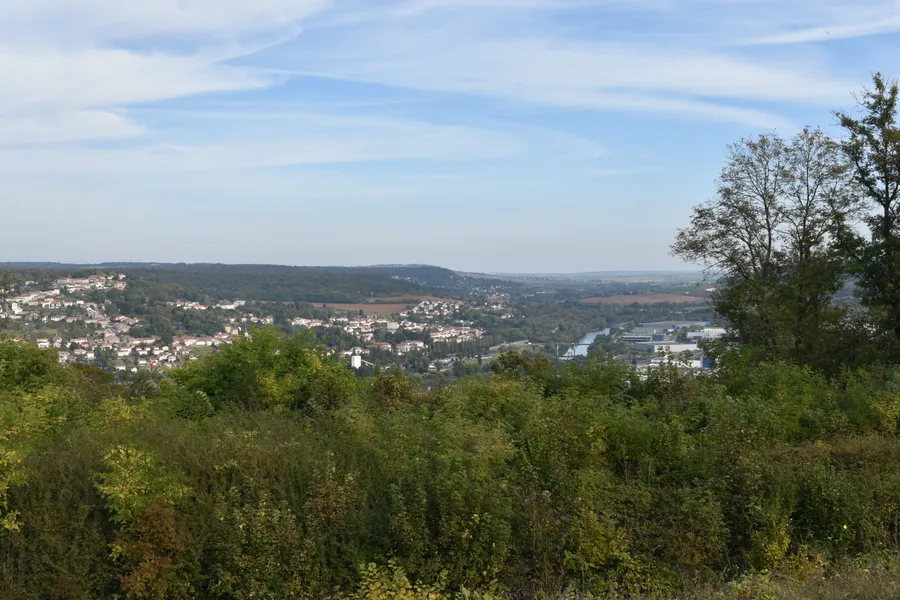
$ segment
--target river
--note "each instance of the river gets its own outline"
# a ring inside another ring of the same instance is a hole
[[[570,358],[580,356],[587,356],[588,349],[595,339],[597,337],[601,335],[609,335],[611,329],[607,328],[607,329],[596,331],[592,331],[585,334],[577,344],[568,350],[564,357],[565,358]]]

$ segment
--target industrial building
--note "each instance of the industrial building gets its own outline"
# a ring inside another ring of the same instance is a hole
[[[634,345],[635,350],[650,352],[655,354],[659,352],[672,353],[678,354],[682,352],[694,352],[700,349],[697,344],[687,343],[679,343],[671,341],[649,341],[636,343]]]
[[[721,338],[725,336],[727,332],[724,328],[706,328],[695,332],[688,332],[686,337],[690,340],[713,340]]]

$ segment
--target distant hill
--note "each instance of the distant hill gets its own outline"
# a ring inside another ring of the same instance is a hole
[[[466,278],[449,269],[428,265],[375,265],[373,266],[349,267],[321,267],[326,270],[333,273],[372,274],[386,275],[428,287],[456,290],[466,285]]]
[[[218,299],[236,299],[274,301],[331,302],[360,302],[373,297],[393,297],[407,295],[433,295],[432,288],[417,283],[393,277],[388,274],[371,271],[321,267],[298,267],[271,265],[175,264],[155,265],[120,265],[126,272],[180,286],[188,291]]]
[[[48,262],[32,263],[0,263],[0,267],[26,271],[74,272],[97,269],[102,270],[115,269],[143,279],[177,286],[192,295],[203,295],[219,300],[240,298],[246,300],[354,303],[380,297],[404,297],[460,294],[467,292],[469,280],[448,269],[426,265],[387,265],[344,267],[336,266],[295,266],[252,264],[235,265],[212,263],[155,263],[109,262],[90,265]]]
[[[115,270],[181,287],[191,294],[204,295],[217,299],[244,299],[248,300],[356,303],[379,297],[391,298],[425,296],[458,297],[499,286],[512,293],[522,289],[522,282],[484,274],[460,272],[434,265],[408,264],[357,266],[297,266],[257,264],[116,262],[85,264],[51,262],[0,262],[0,267],[21,271],[41,271],[62,274],[86,273],[95,270]]]
[[[530,280],[585,281],[648,281],[661,282],[702,279],[703,275],[700,271],[684,270],[626,271],[615,271],[578,272],[572,273],[497,273],[486,277],[494,277],[515,280]]]

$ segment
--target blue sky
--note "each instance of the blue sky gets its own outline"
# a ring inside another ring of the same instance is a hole
[[[385,0],[28,0],[0,0],[0,212],[3,216],[0,260],[108,261],[121,260],[303,264],[432,263],[463,270],[546,272],[685,267],[667,252],[677,228],[686,224],[692,206],[711,197],[727,143],[771,129],[788,136],[807,123],[833,130],[832,109],[853,109],[853,94],[878,70],[895,77],[900,38],[900,0]]]

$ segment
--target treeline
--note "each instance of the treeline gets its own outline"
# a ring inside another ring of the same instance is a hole
[[[263,329],[162,379],[145,373],[123,385],[92,368],[58,366],[54,353],[11,342],[0,342],[0,591],[4,598],[223,598],[387,597],[392,590],[423,599],[478,592],[480,597],[568,593],[678,594],[752,569],[823,574],[831,562],[862,554],[887,557],[900,546],[900,371],[875,368],[829,380],[808,368],[780,363],[751,365],[736,358],[723,365],[716,382],[664,368],[642,380],[620,363],[587,361],[555,369],[548,361],[508,353],[495,363],[493,377],[477,376],[427,392],[399,368],[362,381],[308,337]]]
[[[394,297],[408,295],[434,295],[434,289],[383,273],[374,273],[364,269],[359,270],[318,267],[293,267],[269,265],[192,265],[165,265],[157,267],[131,268],[125,271],[153,281],[177,285],[190,293],[218,300],[242,299],[247,300],[325,303],[351,303],[362,302],[373,297]]]
[[[857,114],[835,113],[844,137],[835,140],[817,129],[806,128],[788,141],[772,133],[733,143],[720,176],[716,198],[694,209],[690,226],[680,231],[672,248],[675,255],[704,264],[711,273],[722,278],[712,302],[716,311],[730,322],[733,342],[742,344],[763,360],[786,360],[836,374],[845,368],[900,359],[900,127],[897,120],[899,84],[875,74],[872,87],[860,94]],[[849,285],[855,291],[851,299],[841,292]]]
[[[121,307],[122,314],[128,314],[151,302],[184,299],[192,301],[210,302],[238,299],[264,301],[326,303],[356,303],[379,297],[413,297],[423,295],[441,295],[433,287],[391,275],[390,270],[381,268],[297,267],[270,265],[174,264],[155,265],[142,263],[88,267],[60,265],[56,268],[22,268],[18,263],[9,263],[7,267],[0,265],[0,273],[14,285],[20,285],[27,280],[34,280],[42,290],[61,277],[84,277],[101,272],[121,272],[128,275],[128,289],[110,294]],[[435,267],[410,268],[410,279],[420,276],[436,282],[449,284],[459,279],[449,271]],[[396,272],[405,272],[405,268],[397,267]]]
[[[449,269],[427,265],[376,265],[378,266],[354,267],[322,267],[323,270],[339,274],[377,274],[400,278],[427,287],[448,289],[451,293],[468,293],[474,286],[484,285],[485,281],[474,277],[464,277]]]

